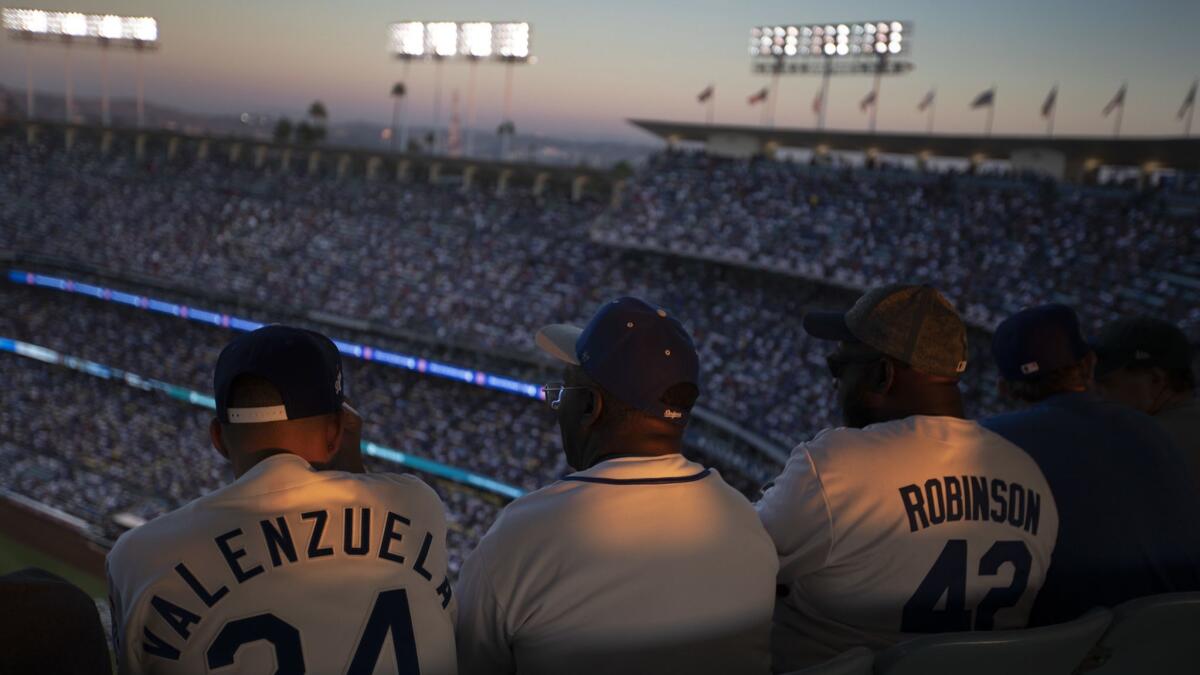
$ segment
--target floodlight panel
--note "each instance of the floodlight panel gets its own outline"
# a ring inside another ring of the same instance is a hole
[[[453,22],[433,22],[425,24],[425,45],[428,52],[437,57],[452,57],[458,53],[458,25]]]
[[[752,28],[750,34],[749,51],[752,57],[757,59],[798,58],[872,58],[878,55],[896,55],[907,51],[909,47],[906,37],[910,26],[906,22],[891,20],[877,20],[873,21],[776,26],[759,24]]]
[[[127,37],[130,31],[133,35],[133,39],[144,42],[155,42],[158,38],[158,31],[156,19],[149,17],[133,17],[122,20]]]
[[[493,23],[493,54],[504,59],[528,59],[530,55],[530,27],[528,23],[522,22]]]
[[[422,22],[407,21],[391,24],[389,49],[394,55],[410,57],[421,57],[426,54],[425,37],[425,28]]]
[[[470,22],[460,24],[459,31],[459,53],[472,58],[483,58],[491,56],[493,47],[493,27],[491,23],[483,22]]]
[[[140,42],[156,42],[158,37],[157,21],[150,17],[126,17],[114,15],[88,15],[76,12],[54,12],[26,9],[3,9],[3,27],[10,31],[32,35],[59,36],[74,38],[93,38],[107,40],[126,40]]]
[[[3,24],[5,29],[10,31],[37,34],[48,34],[48,12],[42,10],[24,9],[14,9],[4,8],[3,13]]]
[[[108,39],[118,39],[123,37],[123,27],[121,17],[113,15],[107,15],[99,17],[98,28],[97,26],[99,36]]]

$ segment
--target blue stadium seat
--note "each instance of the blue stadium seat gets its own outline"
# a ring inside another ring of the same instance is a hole
[[[1129,601],[1114,608],[1112,624],[1100,641],[1083,670],[1089,675],[1115,675],[1153,673],[1157,675],[1191,674],[1200,672],[1200,592],[1163,594]]]
[[[936,675],[942,673],[971,673],[975,675],[1008,675],[1015,672],[1024,675],[1071,675],[1098,641],[1112,620],[1112,611],[1098,608],[1073,621],[1052,626],[1021,630],[949,633],[924,636],[899,644],[877,655],[875,672],[880,675]]]
[[[871,675],[874,659],[873,652],[865,647],[855,647],[825,662],[799,670],[789,672],[785,675]]]

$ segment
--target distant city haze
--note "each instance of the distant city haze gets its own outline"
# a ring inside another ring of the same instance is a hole
[[[997,86],[994,134],[1045,133],[1040,108],[1050,88],[1059,84],[1056,135],[1109,135],[1114,122],[1100,113],[1124,81],[1129,83],[1121,135],[1177,135],[1184,127],[1176,115],[1192,82],[1200,73],[1200,3],[1196,0],[935,1],[755,2],[704,0],[684,4],[656,0],[461,2],[385,2],[373,0],[188,0],[66,0],[15,5],[40,9],[155,16],[159,21],[161,48],[145,55],[146,101],[201,113],[287,115],[298,119],[313,99],[323,100],[334,124],[360,120],[386,127],[392,116],[391,85],[401,78],[402,65],[387,55],[387,24],[398,20],[529,21],[536,64],[516,66],[513,115],[518,131],[593,140],[650,141],[650,137],[625,123],[630,116],[703,122],[705,111],[695,95],[714,83],[717,123],[759,124],[760,110],[747,105],[747,97],[770,82],[767,76],[752,74],[747,46],[750,27],[757,24],[911,20],[913,72],[883,80],[878,115],[879,131],[925,131],[926,115],[915,108],[927,91],[936,86],[936,132],[982,133],[986,111],[969,109],[970,100],[993,84]],[[27,54],[37,90],[62,93],[67,50],[58,45],[24,43],[0,37],[0,84],[19,93],[24,91]],[[841,76],[832,80],[827,127],[865,131],[868,122],[858,103],[871,88],[870,76]],[[820,84],[819,76],[783,76],[777,101],[776,126],[815,127],[812,102]],[[478,66],[476,128],[494,129],[501,117],[504,66],[484,62]],[[424,126],[432,119],[434,66],[417,61],[407,77],[409,122]],[[78,46],[70,50],[77,97],[99,96],[101,63],[97,47]],[[134,56],[129,50],[110,52],[112,97],[131,98],[134,91]],[[468,66],[455,61],[444,66],[442,121],[449,119],[451,93],[457,90],[465,124]]]

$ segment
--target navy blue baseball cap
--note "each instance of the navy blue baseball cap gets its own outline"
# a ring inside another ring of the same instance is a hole
[[[623,297],[604,303],[584,328],[559,323],[544,327],[536,333],[535,344],[562,362],[579,366],[596,382],[621,401],[652,416],[683,424],[690,416],[690,410],[669,406],[661,400],[668,389],[677,384],[688,383],[699,386],[699,360],[693,341],[683,325],[665,310],[634,297]]]
[[[269,325],[239,336],[226,345],[219,356],[214,373],[214,394],[218,419],[225,423],[254,423],[292,420],[340,411],[343,401],[341,357],[336,346],[328,337],[313,331],[281,325]],[[258,376],[271,383],[279,393],[284,404],[258,407],[227,407],[231,385],[242,375]]]
[[[1071,308],[1061,304],[1047,304],[1022,310],[1004,320],[996,329],[992,341],[992,353],[1001,374],[1008,381],[1036,381],[1042,374],[1077,363],[1092,351],[1082,334],[1078,317]]]

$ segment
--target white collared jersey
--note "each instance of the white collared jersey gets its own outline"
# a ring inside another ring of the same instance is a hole
[[[858,645],[881,649],[915,633],[1022,628],[1051,559],[1059,526],[1054,498],[1039,467],[1023,450],[975,422],[949,417],[915,416],[859,429],[830,429],[794,449],[783,471],[757,505],[759,515],[776,544],[781,564],[779,579],[790,591],[777,610],[774,643],[776,668],[795,669]]]
[[[122,535],[108,558],[115,644],[120,673],[409,673],[456,673],[453,627],[455,602],[447,575],[446,526],[443,505],[434,491],[410,475],[319,472],[298,456],[282,454],[267,458],[231,484]]]
[[[607,460],[514,501],[503,512],[464,565],[459,579],[458,662],[462,673],[582,674],[595,673],[767,673],[769,668],[769,631],[778,563],[773,546],[748,500],[711,471],[678,455],[656,457],[624,457]]]

